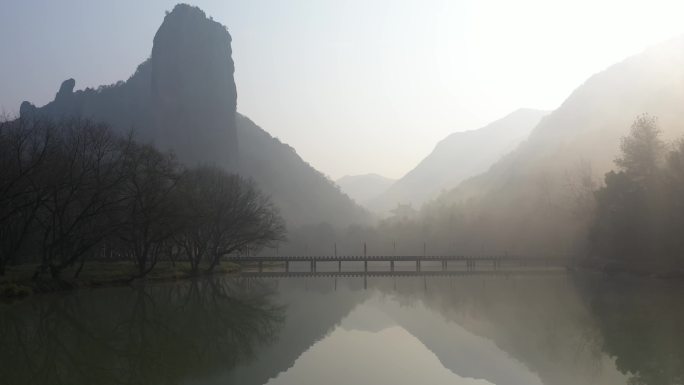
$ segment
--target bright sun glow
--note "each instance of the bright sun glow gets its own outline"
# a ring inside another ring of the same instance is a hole
[[[537,0],[508,1],[494,0],[457,2],[436,0],[431,2],[393,2],[391,7],[354,1],[335,6],[333,10],[319,10],[327,18],[308,20],[306,26],[286,26],[279,30],[288,40],[303,41],[275,49],[277,58],[272,67],[262,63],[254,73],[243,67],[235,76],[241,90],[240,109],[296,148],[300,154],[333,178],[372,171],[391,177],[400,177],[430,152],[436,143],[452,132],[478,128],[521,107],[553,110],[578,86],[593,74],[646,48],[684,32],[681,22],[684,3],[670,0],[643,2],[617,0],[557,2]],[[242,51],[246,39],[235,38],[235,48],[238,62],[251,62],[250,55],[259,56],[253,47]],[[283,93],[277,92],[266,96],[259,90],[265,86],[300,90],[295,99],[283,100]],[[316,145],[332,138],[336,144],[333,148]],[[289,65],[288,80],[282,80],[282,65]],[[312,44],[309,36],[314,30],[318,36]],[[312,45],[316,47],[316,55],[310,55]],[[343,156],[350,153],[357,155],[353,159]]]

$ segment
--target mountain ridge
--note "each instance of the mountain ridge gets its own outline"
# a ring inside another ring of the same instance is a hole
[[[364,205],[371,199],[383,192],[397,181],[375,173],[367,173],[369,174],[351,175],[346,175],[340,178],[335,182],[341,189],[344,192],[358,203]]]
[[[462,208],[468,206],[470,219],[463,223],[463,239],[473,244],[486,245],[492,249],[531,253],[551,252],[578,253],[586,243],[589,215],[585,205],[589,202],[596,184],[600,184],[605,173],[615,167],[614,160],[618,156],[620,139],[626,135],[634,119],[641,114],[647,113],[657,117],[665,140],[670,141],[684,136],[684,35],[648,48],[593,75],[572,92],[560,106],[541,121],[518,148],[492,165],[487,171],[464,181],[455,188],[444,193],[428,206],[427,210],[434,213],[443,207],[455,204]]]
[[[533,128],[549,112],[538,110],[521,108],[478,129],[456,132],[451,134],[437,143],[433,150],[420,163],[381,194],[370,201],[368,205],[371,209],[386,213],[400,203],[417,206],[437,196],[440,191],[456,187],[463,180],[486,170],[494,163],[524,140]]]

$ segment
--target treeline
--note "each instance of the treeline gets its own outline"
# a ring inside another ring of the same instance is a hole
[[[615,263],[631,270],[666,273],[684,269],[684,140],[668,143],[664,141],[656,117],[643,115],[636,118],[620,145],[620,153],[615,161],[616,169],[605,174],[603,184],[597,181],[588,162],[580,162],[575,169],[553,176],[557,181],[547,183],[545,178],[531,180],[524,200],[506,201],[476,197],[459,201],[435,200],[416,210],[409,205],[398,205],[391,216],[373,227],[350,227],[343,230],[324,224],[293,230],[289,245],[280,249],[281,253],[331,254],[335,251],[340,255],[362,255],[365,248],[370,255],[445,255],[472,254],[568,256],[578,258],[590,266],[609,267]],[[547,222],[536,222],[532,219],[521,218],[520,213],[531,208],[546,211],[536,217]],[[522,227],[540,228],[542,224],[549,229],[545,233],[518,230]],[[495,194],[506,194],[497,190]]]
[[[79,119],[55,121],[20,118],[0,121],[0,275],[4,273],[8,264],[33,262],[38,264],[33,278],[49,275],[59,279],[65,269],[73,268],[77,277],[87,260],[99,258],[132,261],[137,267],[137,276],[143,276],[150,272],[161,259],[189,261],[193,272],[198,272],[202,266],[212,271],[227,254],[268,246],[284,238],[285,230],[284,223],[275,207],[251,181],[212,166],[203,166],[187,169],[176,160],[173,154],[160,152],[150,145],[136,143],[131,136],[123,138],[113,133],[107,125]]]
[[[596,204],[594,221],[590,233],[590,251],[595,256],[619,260],[630,263],[634,262],[681,267],[684,256],[684,139],[672,144],[666,144],[661,138],[661,131],[655,117],[644,114],[635,120],[628,136],[624,137],[621,143],[621,155],[616,161],[617,170],[605,174],[605,185],[595,192]]]

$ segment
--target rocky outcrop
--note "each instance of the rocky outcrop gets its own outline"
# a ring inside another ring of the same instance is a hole
[[[198,8],[180,4],[166,16],[155,36],[150,62],[151,70],[151,101],[152,121],[155,132],[155,140],[160,147],[172,149],[177,152],[180,158],[189,161],[215,163],[233,168],[236,164],[238,147],[235,120],[237,94],[234,79],[234,65],[231,55],[231,36],[224,26],[210,19]]]
[[[28,102],[23,102],[20,110],[21,116],[43,116],[51,118],[80,117],[105,122],[124,135],[132,131],[137,140],[152,143],[163,150],[171,150],[186,164],[214,164],[254,179],[260,187],[279,206],[289,226],[325,222],[339,226],[368,221],[369,215],[338,190],[334,183],[301,159],[291,147],[273,138],[259,127],[244,117],[236,117],[237,92],[235,86],[230,34],[224,26],[208,17],[199,8],[180,4],[167,14],[155,36],[151,57],[139,66],[129,79],[112,85],[74,91],[75,81],[71,78],[62,84],[54,100],[39,109]],[[241,127],[239,136],[237,125],[241,122]]]
[[[203,163],[216,164],[230,169],[236,167],[238,147],[235,120],[237,94],[233,77],[234,65],[231,56],[231,37],[225,27],[209,18],[198,8],[180,4],[167,14],[154,39],[151,58],[139,66],[135,74],[127,81],[108,86],[74,92],[75,80],[69,79],[63,82],[53,102],[39,109],[34,109],[29,102],[23,102],[20,114],[40,114],[52,117],[78,116],[105,122],[124,133],[132,129],[139,140],[155,143],[161,149],[174,151],[180,160],[188,164]]]

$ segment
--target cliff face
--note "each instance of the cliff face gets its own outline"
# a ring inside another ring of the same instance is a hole
[[[265,193],[271,196],[290,226],[326,222],[339,226],[368,221],[369,215],[338,190],[330,180],[301,159],[291,147],[272,138],[259,127],[236,113],[237,96],[231,46],[231,36],[224,26],[209,18],[198,8],[180,4],[167,14],[155,37],[151,55],[128,80],[97,88],[74,91],[75,79],[65,80],[53,101],[39,108],[28,102],[23,103],[20,109],[21,116],[42,116],[51,118],[80,117],[106,122],[123,135],[132,130],[137,140],[152,143],[162,150],[172,150],[181,161],[191,166],[200,163],[214,164],[254,179]]]
[[[155,36],[151,58],[139,66],[135,74],[125,82],[74,92],[75,80],[71,79],[64,81],[53,102],[41,108],[36,108],[25,101],[20,110],[21,114],[40,114],[53,117],[78,116],[109,123],[117,130],[123,132],[133,130],[138,140],[155,143],[162,150],[173,150],[181,161],[189,164],[202,163],[216,164],[231,169],[237,164],[237,138],[235,120],[237,93],[233,77],[234,65],[231,56],[231,37],[224,26],[207,18],[200,9],[182,4],[168,14]]]
[[[174,149],[183,160],[216,163],[222,165],[234,165],[238,149],[235,119],[237,94],[234,79],[234,65],[231,55],[231,36],[223,25],[207,18],[202,10],[186,5],[178,5],[165,18],[155,37],[150,61],[151,71],[151,107],[153,127],[156,131],[154,137],[160,147]]]

